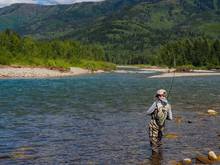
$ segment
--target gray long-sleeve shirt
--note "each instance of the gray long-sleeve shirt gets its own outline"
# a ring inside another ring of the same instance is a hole
[[[162,101],[155,101],[147,111],[147,115],[151,115],[158,106],[158,108],[162,106],[163,106],[161,102]],[[167,104],[168,109],[167,118],[168,120],[172,120],[173,118],[171,109],[171,105],[169,104]]]

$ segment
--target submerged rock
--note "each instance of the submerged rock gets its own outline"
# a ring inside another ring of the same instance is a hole
[[[205,156],[197,156],[196,159],[198,162],[205,164],[215,164],[213,163],[217,164],[215,163],[220,163],[220,155],[218,156],[213,152],[215,151],[209,151],[208,156],[209,157]]]
[[[176,160],[170,160],[168,163],[168,165],[183,165],[182,161],[177,162]]]
[[[167,162],[169,163],[167,164],[172,165],[177,165],[179,163],[175,160],[171,160]]]
[[[170,139],[174,139],[178,138],[178,135],[174,133],[167,133],[169,134],[165,134],[164,137]]]
[[[214,161],[218,160],[218,158],[215,153],[214,151],[209,151],[208,156],[209,159]]]
[[[186,158],[184,159],[183,160],[183,164],[186,165],[192,164],[192,160],[190,158]]]
[[[210,109],[208,109],[207,113],[210,115],[217,115],[219,113],[217,111]]]
[[[187,122],[190,124],[193,122],[189,120]]]
[[[11,157],[14,159],[31,159],[33,158],[33,154],[35,153],[34,149],[31,147],[21,147],[17,149],[13,152],[12,151]]]
[[[208,112],[197,112],[199,119],[202,119],[210,114],[206,113]]]
[[[182,117],[178,116],[176,117],[175,118],[175,123],[180,124],[182,121]]]
[[[211,164],[214,162],[212,161],[205,156],[197,156],[196,159],[197,162],[205,164]]]

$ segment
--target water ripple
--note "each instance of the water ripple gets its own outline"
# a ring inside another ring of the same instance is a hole
[[[57,79],[28,79],[0,80],[0,113],[1,117],[0,124],[0,146],[1,152],[0,156],[2,164],[111,164],[139,164],[143,163],[148,164],[152,164],[148,135],[146,126],[150,119],[145,113],[148,106],[152,103],[155,90],[159,88],[164,88],[168,89],[170,85],[170,79],[166,78],[160,79],[148,79],[148,74],[133,74],[107,73],[109,74],[89,75]],[[176,132],[181,137],[173,140],[164,139],[163,152],[163,158],[158,161],[162,164],[166,164],[170,160],[178,160],[188,157],[192,157],[199,153],[204,153],[211,149],[219,152],[219,140],[217,137],[220,133],[219,116],[211,117],[204,115],[200,115],[201,112],[205,113],[209,107],[220,111],[219,95],[220,91],[220,77],[214,77],[180,78],[176,78],[174,84],[170,99],[173,106],[173,110],[174,116],[180,116],[182,121],[179,125],[174,122],[167,122],[167,132]]]

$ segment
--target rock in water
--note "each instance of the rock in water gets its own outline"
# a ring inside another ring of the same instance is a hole
[[[189,120],[186,122],[191,123],[193,122]]]
[[[174,139],[178,138],[178,134],[172,133],[167,133],[169,134],[165,134],[164,137],[168,139]]]
[[[175,122],[178,124],[180,124],[182,121],[182,117],[178,116],[175,118]]]
[[[210,160],[205,156],[197,156],[196,159],[197,162],[205,164],[211,164],[214,162]]]
[[[217,115],[217,112],[215,110],[209,109],[208,109],[207,113],[210,115]]]
[[[169,163],[167,164],[172,165],[178,165],[178,162],[174,160],[171,160],[167,162]]]
[[[218,160],[218,158],[214,152],[215,151],[209,151],[208,156],[209,159],[214,161]]]
[[[22,146],[24,147],[21,147],[17,149],[11,153],[11,158],[16,159],[31,159],[33,158],[33,154],[35,153],[34,149],[32,147],[28,147]]]
[[[189,158],[185,158],[184,160],[183,158],[183,163],[184,165],[188,165],[192,164],[192,160]]]

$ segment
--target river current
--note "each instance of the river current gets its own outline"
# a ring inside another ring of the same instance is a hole
[[[155,159],[152,157],[149,142],[147,125],[150,120],[150,116],[146,116],[146,109],[153,103],[154,99],[155,91],[160,88],[170,89],[171,78],[150,79],[148,76],[159,73],[137,72],[125,72],[96,74],[62,78],[36,79],[0,79],[0,164],[47,164],[51,165],[70,164],[147,164],[151,165],[156,164],[168,164],[172,160],[181,160],[186,157],[193,158],[199,154],[206,154],[210,149],[220,154],[220,116],[206,116],[207,109],[213,109],[220,112],[220,76],[192,77],[185,77],[175,78],[169,100],[172,106],[174,121],[166,121],[166,128],[165,132],[177,135],[177,138],[163,138],[163,142],[160,157]]]

